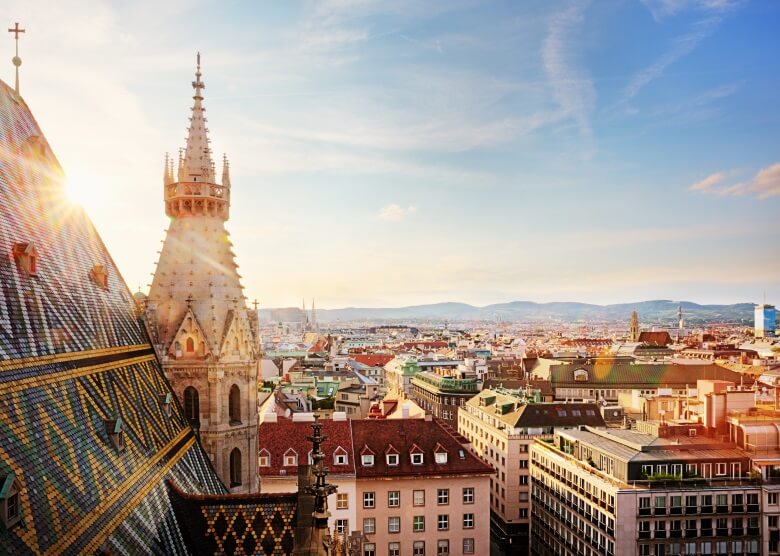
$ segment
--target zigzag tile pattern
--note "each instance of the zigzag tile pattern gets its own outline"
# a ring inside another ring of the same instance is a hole
[[[187,554],[187,550],[164,480],[174,479],[184,492],[221,494],[225,492],[174,397],[168,406],[163,395],[171,392],[137,315],[135,304],[113,261],[85,213],[66,202],[62,189],[62,171],[29,109],[6,84],[0,82],[0,478],[14,472],[19,485],[22,522],[7,530],[0,524],[0,554],[86,554],[104,551],[116,554]],[[22,268],[13,251],[18,244],[33,245],[37,255],[34,273]],[[106,419],[121,416],[125,450],[118,452],[107,432]],[[109,275],[105,288],[90,275],[95,265],[101,265]]]

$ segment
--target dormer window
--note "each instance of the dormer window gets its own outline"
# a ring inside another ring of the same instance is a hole
[[[294,450],[290,449],[284,455],[284,467],[293,466],[297,466],[297,454]]]
[[[348,465],[348,456],[346,451],[342,447],[338,447],[334,453],[334,465]]]
[[[386,457],[386,461],[388,466],[398,466],[399,464],[399,455],[394,453],[392,454],[387,454]]]
[[[424,461],[422,452],[416,452],[411,454],[411,463],[414,465],[422,465]]]
[[[19,486],[14,473],[10,473],[4,476],[0,476],[0,519],[7,530],[17,524],[21,518],[21,512],[19,492]]]
[[[270,453],[265,449],[261,449],[258,455],[258,467],[270,467]]]
[[[13,257],[19,271],[29,276],[33,276],[37,275],[37,250],[32,242],[28,242],[26,243],[16,243],[13,245],[12,252]]]
[[[434,460],[436,464],[446,464],[448,460],[448,453],[444,447],[439,443],[437,443],[434,449]]]
[[[91,268],[89,275],[90,280],[96,285],[102,289],[107,290],[108,288],[108,273],[106,268],[103,265],[97,264]]]
[[[162,409],[166,417],[170,418],[172,413],[172,407],[171,405],[172,397],[171,393],[163,393],[158,396],[159,402]]]
[[[125,446],[123,430],[123,422],[120,416],[116,418],[105,420],[106,431],[112,444],[119,455],[125,451]]]
[[[362,464],[364,466],[373,466],[374,464],[374,455],[372,454],[363,454],[361,458]]]

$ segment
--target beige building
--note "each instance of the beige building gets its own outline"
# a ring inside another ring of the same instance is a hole
[[[531,462],[533,514],[531,545],[533,554],[557,554],[666,556],[732,554],[758,556],[761,552],[761,485],[749,479],[750,460],[746,453],[733,445],[698,437],[659,438],[631,430],[584,427],[575,430],[557,431],[552,440],[536,440],[531,447]]]
[[[413,555],[432,555],[443,556],[467,554],[484,555],[490,552],[489,495],[491,468],[472,455],[456,436],[435,421],[411,419],[407,420],[374,420],[352,421],[353,444],[356,461],[357,527],[365,537],[362,554]]]
[[[491,529],[494,540],[510,553],[527,553],[530,526],[530,488],[529,447],[536,438],[551,438],[555,427],[570,427],[585,423],[602,426],[604,422],[597,405],[582,403],[534,403],[517,391],[487,389],[472,398],[459,409],[457,425],[459,433],[470,441],[472,451],[480,458],[497,471],[490,481],[490,505]]]
[[[173,161],[166,160],[163,185],[166,214],[170,221],[145,308],[145,316],[152,342],[163,365],[163,369],[193,426],[199,430],[202,443],[222,481],[233,492],[257,491],[257,385],[259,346],[257,314],[246,305],[225,223],[229,216],[231,189],[228,162],[224,161],[221,183],[217,182],[208,142],[202,92],[205,86],[201,80],[200,59],[198,55],[193,108],[186,147],[180,154],[175,176]]]

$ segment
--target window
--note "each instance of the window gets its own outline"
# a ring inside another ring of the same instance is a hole
[[[400,507],[400,491],[388,491],[388,507]]]
[[[230,454],[230,487],[236,487],[242,485],[242,470],[241,453],[238,448],[234,448]]]
[[[474,514],[472,513],[467,513],[463,514],[463,528],[466,529],[470,529],[474,527]]]
[[[448,460],[448,454],[445,452],[439,452],[435,453],[435,463],[438,464],[446,464]]]
[[[363,454],[361,458],[363,467],[364,466],[373,466],[374,464],[374,455],[372,454]]]
[[[646,476],[650,476],[653,475],[653,466],[651,465],[642,465],[642,474]]]
[[[185,417],[191,425],[197,428],[199,421],[199,395],[197,390],[194,387],[190,386],[184,390],[184,405]]]
[[[241,424],[240,402],[241,402],[240,390],[238,386],[234,384],[230,389],[229,398],[229,421],[231,425]]]
[[[285,453],[284,458],[284,466],[297,466],[297,454],[294,450],[290,449]]]
[[[348,523],[348,520],[346,519],[336,519],[335,522],[336,532],[343,534],[349,531]]]
[[[388,544],[388,556],[400,556],[400,543],[396,542],[392,542]]]
[[[717,463],[716,466],[716,475],[719,476],[725,476],[726,474],[726,464],[724,463]]]
[[[363,533],[367,534],[371,534],[375,533],[376,529],[376,523],[375,518],[372,517],[368,518],[363,518]]]
[[[437,529],[440,531],[449,529],[449,516],[445,514],[439,514],[437,520]]]
[[[473,504],[474,502],[474,488],[472,487],[467,487],[463,488],[463,503],[466,504]]]
[[[363,492],[363,508],[375,508],[375,492]]]
[[[3,497],[0,498],[0,510],[5,510],[0,512],[0,523],[4,525],[7,531],[21,520],[20,509],[18,483],[13,472],[5,476],[0,476],[0,488],[3,492]]]
[[[425,506],[425,490],[413,490],[413,506]]]
[[[475,554],[475,543],[474,538],[463,538],[463,554]]]
[[[425,556],[425,541],[414,541],[413,546],[413,556]]]
[[[388,533],[400,533],[400,517],[396,516],[392,516],[388,518]]]
[[[437,505],[445,505],[449,504],[449,489],[437,489]]]
[[[348,497],[348,493],[337,493],[336,509],[349,509]]]
[[[26,243],[15,243],[12,248],[12,253],[16,263],[17,269],[24,274],[31,276],[35,276],[37,273],[37,251],[33,243],[30,242]]]
[[[397,454],[387,454],[386,457],[386,461],[388,466],[398,466],[399,464],[399,455]]]
[[[519,518],[524,519],[528,518],[528,509],[524,508],[520,508],[518,514]],[[503,509],[503,505],[502,503],[502,507]]]
[[[348,463],[348,457],[346,452],[342,450],[342,451],[335,453],[334,458],[334,465],[347,465]]]
[[[768,504],[771,505],[778,505],[778,494],[780,493],[775,492],[773,493],[768,493]]]
[[[450,553],[449,548],[449,540],[445,539],[440,539],[437,543],[437,556],[449,556]]]
[[[413,532],[425,532],[425,516],[413,516]]]
[[[423,463],[423,454],[418,452],[416,452],[411,454],[411,463],[414,465],[422,465]]]
[[[773,528],[778,528],[778,516],[769,516],[768,519],[768,527]]]
[[[374,543],[365,543],[363,546],[363,556],[376,556],[376,547]]]

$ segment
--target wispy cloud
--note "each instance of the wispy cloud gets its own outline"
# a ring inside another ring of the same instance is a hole
[[[725,172],[719,172],[710,175],[703,179],[691,185],[689,188],[692,191],[706,191],[713,188],[723,181],[726,177]]]
[[[411,205],[405,208],[397,204],[389,204],[381,209],[379,212],[378,217],[383,220],[395,222],[403,220],[417,212],[417,208],[415,205]]]
[[[621,98],[621,103],[626,103],[638,95],[643,88],[663,74],[667,67],[694,50],[699,43],[715,31],[723,19],[718,16],[712,16],[695,23],[692,31],[676,38],[672,41],[671,48],[654,63],[637,73],[630,81],[623,91]]]
[[[542,48],[542,57],[543,67],[553,89],[553,94],[561,109],[564,117],[574,118],[582,135],[591,135],[592,131],[589,120],[589,115],[595,103],[596,93],[592,82],[585,72],[572,61],[576,58],[571,41],[575,29],[584,19],[584,12],[588,5],[586,1],[578,1],[562,11],[555,13],[550,20]]]
[[[701,193],[722,196],[742,196],[750,193],[761,199],[765,199],[780,195],[780,162],[759,170],[751,180],[727,185],[721,185],[727,176],[722,172],[713,174],[691,185],[689,190]]]
[[[662,22],[665,18],[674,16],[684,11],[691,9],[708,12],[724,12],[736,8],[741,2],[741,0],[642,0],[642,2],[648,9],[657,22]]]

